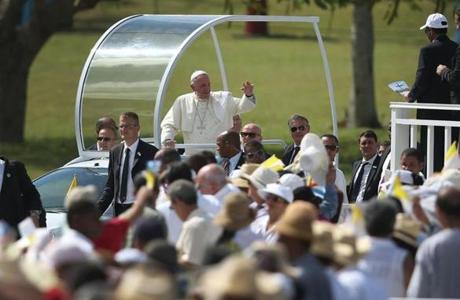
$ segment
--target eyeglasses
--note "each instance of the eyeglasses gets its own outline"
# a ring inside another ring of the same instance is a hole
[[[97,137],[97,141],[104,141],[105,142],[113,140],[112,139],[108,137]]]
[[[118,127],[121,129],[129,129],[137,127],[139,125],[133,124],[120,124]]]
[[[256,133],[248,132],[240,132],[240,136],[242,137],[246,137],[253,138],[257,135]]]
[[[339,146],[333,145],[324,145],[324,146],[326,149],[327,150],[335,151],[336,150],[340,147]]]
[[[291,126],[290,131],[293,133],[297,131],[302,131],[306,130],[307,127],[303,125],[301,125],[297,127],[292,127]]]
[[[257,151],[255,152],[249,152],[245,153],[245,156],[250,159],[252,159],[254,157],[262,154],[262,151]]]

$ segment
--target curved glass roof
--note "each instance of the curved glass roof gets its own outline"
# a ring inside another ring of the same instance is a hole
[[[338,131],[336,127],[334,97],[327,58],[317,24],[319,17],[250,16],[175,15],[136,15],[124,19],[115,24],[104,33],[92,49],[81,74],[76,102],[75,123],[77,144],[80,156],[101,156],[96,151],[88,151],[95,142],[95,126],[97,119],[103,116],[112,117],[117,124],[119,114],[125,111],[133,111],[139,114],[141,126],[141,137],[145,140],[155,143],[158,148],[160,135],[160,114],[163,109],[163,102],[172,73],[181,56],[202,33],[210,31],[221,78],[222,89],[228,90],[227,77],[219,42],[214,27],[224,22],[255,21],[312,23],[320,47],[331,105],[334,132]]]

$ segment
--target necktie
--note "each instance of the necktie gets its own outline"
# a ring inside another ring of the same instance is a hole
[[[223,158],[222,161],[222,167],[224,168],[226,176],[229,176],[230,168],[230,162],[228,158]]]
[[[292,155],[290,159],[289,164],[293,163],[294,159],[298,153],[300,149],[300,147],[299,146],[295,146],[293,150]]]
[[[355,181],[353,184],[351,196],[351,201],[355,202],[361,188],[361,184],[363,177],[365,166],[369,163],[367,162],[363,162],[365,163],[361,163],[361,167],[359,171]]]
[[[122,203],[126,201],[127,190],[129,171],[129,170],[130,148],[126,148],[125,153],[125,157],[123,165],[123,169],[121,178],[120,193],[120,202]]]

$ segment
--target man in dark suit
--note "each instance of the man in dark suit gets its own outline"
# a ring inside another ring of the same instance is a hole
[[[420,50],[418,66],[416,74],[416,78],[412,89],[404,94],[408,102],[450,104],[450,92],[449,83],[441,79],[436,73],[437,66],[441,64],[451,67],[457,44],[449,39],[446,34],[448,26],[447,18],[441,14],[437,13],[428,16],[425,25],[419,28],[424,31],[430,43]],[[439,171],[443,168],[444,144],[444,133],[442,127],[435,127],[434,154],[434,171]],[[417,119],[451,120],[451,112],[449,111],[419,109],[417,112]],[[422,126],[421,130],[420,149],[426,156],[427,138],[427,130],[426,126]]]
[[[219,164],[223,167],[227,177],[235,170],[239,169],[245,162],[245,158],[241,149],[239,134],[235,132],[231,131],[227,131],[222,133],[217,137],[216,142],[216,150],[220,157],[222,158]]]
[[[120,115],[119,130],[123,142],[110,150],[109,161],[108,179],[106,185],[98,203],[99,210],[101,214],[109,207],[113,201],[114,207],[114,211],[117,216],[132,206],[134,199],[134,187],[133,180],[137,174],[145,170],[147,162],[154,159],[155,154],[159,149],[139,139],[139,135],[140,127],[138,115],[133,112],[125,112]]]
[[[307,118],[298,114],[294,114],[289,118],[288,122],[288,126],[290,130],[292,139],[293,139],[293,144],[289,145],[285,150],[282,157],[282,161],[285,166],[290,165],[294,160],[297,154],[300,150],[300,144],[303,138],[310,130],[309,122]]]
[[[11,226],[16,228],[19,223],[25,218],[30,216],[37,227],[39,226],[43,227],[46,226],[46,219],[44,210],[41,202],[40,195],[27,173],[24,164],[18,161],[10,161],[4,157],[0,157],[0,219],[4,220]]]
[[[378,142],[376,134],[372,130],[368,130],[360,134],[359,142],[360,151],[362,155],[362,159],[353,162],[352,171],[352,179],[347,188],[348,198],[350,203],[366,201],[377,195],[381,172],[381,168],[379,168],[381,158],[378,154]]]

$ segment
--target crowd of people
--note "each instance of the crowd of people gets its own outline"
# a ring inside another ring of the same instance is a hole
[[[158,148],[139,139],[141,123],[136,112],[120,113],[118,125],[110,116],[99,119],[96,124],[97,143],[90,150],[109,151],[108,180],[100,196],[92,185],[72,187],[64,200],[67,216],[61,233],[55,236],[45,229],[45,214],[38,194],[22,164],[0,156],[0,219],[0,299],[325,299],[387,299],[391,297],[442,298],[460,298],[460,285],[456,282],[460,263],[456,256],[460,248],[460,171],[457,164],[446,164],[442,171],[428,178],[424,176],[424,152],[411,147],[401,152],[399,170],[389,171],[391,147],[386,143],[380,143],[374,131],[365,129],[356,139],[362,157],[352,163],[352,173],[349,182],[335,163],[340,147],[338,136],[328,133],[319,136],[311,131],[309,118],[295,113],[286,121],[293,140],[279,159],[264,149],[262,126],[252,122],[243,124],[240,114],[256,108],[254,85],[248,81],[242,83],[243,98],[236,98],[229,92],[212,92],[208,72],[194,71],[190,79],[192,93],[178,97],[162,122],[162,147]],[[423,28],[431,41],[444,34],[445,16],[430,15]],[[182,133],[186,143],[215,143],[216,152],[191,148],[182,155],[175,149],[177,132]],[[422,99],[422,89],[416,87],[405,96],[411,101]],[[100,220],[108,212],[112,212],[112,219]],[[420,86],[421,74],[419,69],[416,86]],[[437,65],[435,61],[431,71],[435,77]],[[445,74],[447,66],[439,72]]]

